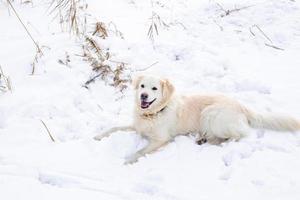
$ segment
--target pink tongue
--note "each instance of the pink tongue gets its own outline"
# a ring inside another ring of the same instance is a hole
[[[145,101],[142,101],[141,104],[142,107],[148,107],[149,105],[149,103]]]

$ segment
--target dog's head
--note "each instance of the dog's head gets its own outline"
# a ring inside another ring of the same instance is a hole
[[[164,108],[168,103],[172,96],[174,92],[174,86],[166,79],[161,79],[151,76],[139,76],[133,81],[133,85],[136,91],[136,105],[141,112],[144,113],[152,114],[157,112]]]

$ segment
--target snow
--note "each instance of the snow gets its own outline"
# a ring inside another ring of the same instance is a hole
[[[120,92],[99,79],[87,89],[81,86],[93,75],[91,67],[81,57],[81,40],[61,30],[58,22],[49,12],[49,0],[34,0],[28,4],[14,0],[13,4],[34,37],[43,48],[44,54],[36,65],[34,75],[30,75],[32,70],[31,64],[37,51],[5,0],[0,3],[1,18],[0,23],[0,63],[5,75],[11,77],[12,91],[0,92],[0,193],[2,198],[11,200],[24,199],[136,199],[174,200],[217,199],[250,199],[295,200],[300,198],[300,133],[280,133],[263,130],[252,130],[249,136],[238,142],[229,142],[218,146],[206,144],[196,145],[192,136],[181,136],[159,151],[143,158],[133,165],[124,165],[125,158],[140,149],[147,142],[132,132],[118,132],[100,142],[94,141],[92,137],[113,126],[130,124],[131,120],[134,94],[131,88]],[[109,48],[114,60],[128,63],[126,73],[132,76],[145,73],[149,73],[170,78],[179,93],[222,93],[235,98],[252,109],[261,112],[278,112],[300,118],[300,87],[299,70],[300,62],[298,58],[300,50],[300,2],[289,0],[224,0],[220,1],[210,0],[199,1],[187,0],[159,0],[153,1],[121,0],[109,1],[87,1],[89,17],[95,21],[99,20],[107,24],[113,22],[118,30],[122,32],[124,39],[113,33],[115,29],[113,25],[109,25],[110,33],[108,38],[100,40],[102,48]],[[154,35],[153,42],[147,37],[152,12],[158,14],[168,27],[158,26],[159,35]],[[247,7],[241,10],[222,17],[224,13],[218,3],[226,10]],[[51,141],[41,120],[47,125],[56,142]],[[59,63],[58,59],[65,60],[67,55],[71,56],[68,66]],[[265,45],[273,45],[285,50],[279,50]]]

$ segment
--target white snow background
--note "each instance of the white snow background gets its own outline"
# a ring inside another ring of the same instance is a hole
[[[37,64],[35,74],[31,76],[32,62],[36,52],[35,47],[5,0],[0,0],[0,64],[5,74],[11,78],[12,91],[0,93],[0,198],[7,200],[29,199],[34,200],[62,199],[141,200],[147,199],[160,200],[212,200],[223,199],[296,200],[300,199],[300,133],[281,133],[259,130],[253,130],[249,136],[237,142],[229,142],[218,146],[206,144],[197,146],[192,136],[181,136],[158,152],[148,155],[132,165],[124,165],[125,158],[140,148],[146,142],[132,132],[126,133],[118,132],[100,142],[94,141],[92,137],[113,126],[130,124],[133,106],[133,90],[129,88],[121,92],[98,79],[88,90],[82,86],[93,74],[91,66],[80,57],[81,51],[80,40],[66,32],[62,31],[59,22],[49,12],[49,0],[32,0],[30,4],[17,0],[12,3],[34,37],[43,47],[44,54]],[[171,79],[179,93],[221,93],[235,98],[249,107],[259,112],[285,113],[300,119],[300,1],[295,0],[142,0],[87,0],[89,17],[107,24],[111,22],[123,33],[124,39],[112,34],[101,42],[102,48],[109,48],[115,60],[128,63],[126,73],[133,77],[137,74],[156,74]],[[158,26],[159,35],[154,35],[154,42],[147,37],[152,12],[157,13],[170,27]],[[67,53],[71,58],[68,66],[60,64],[57,60],[66,58]],[[45,122],[56,141],[51,141],[41,120]],[[225,10],[247,7],[224,16]],[[276,49],[266,45],[272,45],[282,49]]]

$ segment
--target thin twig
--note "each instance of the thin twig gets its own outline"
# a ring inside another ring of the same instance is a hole
[[[224,29],[221,25],[216,22],[216,20],[213,20],[216,25],[220,28],[220,31],[223,31]]]
[[[35,71],[35,62],[32,62],[31,66],[32,64],[32,68],[31,75],[34,75]]]
[[[227,9],[226,11],[221,4],[217,3],[216,3],[219,8],[226,13],[227,13]]]
[[[285,50],[281,48],[274,45],[269,44],[265,43],[266,46],[279,50]]]
[[[100,73],[96,75],[91,78],[87,81],[85,82],[84,86],[87,87],[87,85],[88,85],[96,80],[96,78],[100,77],[102,74]]]
[[[258,25],[254,25],[251,27],[256,27],[265,38],[271,43],[272,43],[272,44],[271,44],[265,43],[266,46],[279,50],[285,50],[282,48],[278,47],[274,45],[273,44],[273,42],[272,41],[262,30]],[[249,29],[250,33],[254,36],[256,36],[252,30],[250,26]]]
[[[36,42],[31,34],[21,19],[14,7],[10,1],[11,0],[7,0],[7,1],[11,7],[13,11],[24,28],[31,39],[35,45],[39,52],[41,52],[42,56],[43,54],[37,42]]]
[[[55,141],[48,128],[44,122],[42,121],[44,120],[40,120],[44,126],[48,134],[52,141],[52,142],[56,142]]]
[[[124,39],[124,35],[123,34],[117,27],[115,23],[111,22],[109,23],[108,24],[109,29],[110,28],[112,24],[114,30],[110,29],[110,31],[114,32],[116,36],[118,36],[122,39]]]
[[[110,62],[119,64],[122,63],[125,65],[129,65],[129,63],[120,61],[113,60],[109,60]]]
[[[153,63],[149,66],[141,69],[137,69],[134,71],[144,71],[150,68],[159,63],[159,61],[157,61]]]
[[[246,9],[254,6],[255,5],[246,6],[238,8],[234,7],[236,8],[229,10],[224,9],[223,6],[221,6],[218,2],[217,4],[222,11],[224,11],[225,14],[222,14],[221,17],[227,16],[234,12],[238,12],[238,11]]]
[[[255,27],[259,30],[262,34],[269,42],[273,43],[271,39],[266,35],[258,25],[252,25]]]
[[[255,35],[252,30],[250,26],[249,29],[249,30],[252,35],[255,36]]]

